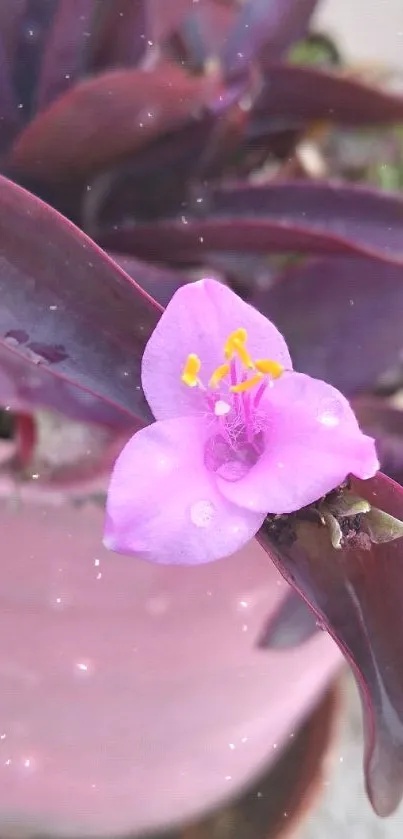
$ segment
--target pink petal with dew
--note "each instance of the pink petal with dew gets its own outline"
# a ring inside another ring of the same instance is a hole
[[[205,279],[183,286],[175,293],[153,332],[144,352],[142,370],[142,383],[147,400],[156,419],[166,419],[192,414],[201,416],[206,406],[199,388],[189,388],[181,382],[181,375],[188,355],[194,353],[200,357],[202,364],[200,378],[207,384],[212,372],[224,361],[223,348],[228,336],[238,328],[244,327],[248,334],[248,349],[253,358],[267,357],[277,361],[287,368],[293,368],[285,341],[274,325],[255,309],[241,299],[227,287],[214,280]]]
[[[133,554],[158,563],[191,565],[208,562],[231,554],[243,546],[256,534],[264,519],[264,514],[241,509],[223,497],[217,489],[215,476],[207,471],[204,464],[204,444],[207,428],[203,420],[190,417],[155,423],[134,435],[124,448],[115,465],[108,492],[105,546],[120,553]]]
[[[361,432],[356,418],[348,402],[343,395],[329,384],[300,373],[284,373],[282,377],[272,383],[260,405],[267,415],[266,447],[258,462],[243,479],[232,483],[218,478],[218,486],[227,499],[250,510],[274,513],[290,513],[315,501],[336,487],[350,474],[362,479],[371,478],[379,469],[374,440]]]

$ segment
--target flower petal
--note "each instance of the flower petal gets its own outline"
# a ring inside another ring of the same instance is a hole
[[[175,293],[158,323],[148,342],[143,356],[142,383],[147,400],[156,419],[165,419],[192,414],[200,415],[204,409],[203,396],[198,388],[189,388],[181,382],[181,375],[188,355],[195,352],[200,358],[202,363],[200,377],[206,384],[215,369],[224,361],[223,352],[224,344],[230,334],[242,326],[248,331],[248,349],[253,358],[267,357],[277,361],[287,368],[291,368],[292,364],[285,341],[274,325],[255,309],[241,299],[227,287],[214,280],[204,279],[193,283],[184,285]]]
[[[108,493],[105,546],[120,553],[140,555],[151,561],[167,564],[196,564],[208,562],[231,554],[248,542],[256,533],[264,519],[264,514],[245,511],[223,498],[217,489],[215,477],[205,469],[203,445],[206,428],[203,420],[191,417],[154,423],[135,434],[124,448],[115,465]]]
[[[308,505],[336,487],[350,474],[363,479],[371,478],[379,468],[374,440],[362,433],[349,403],[341,393],[326,383],[303,374],[290,372],[277,379],[268,390],[263,406],[267,414],[266,448],[258,462],[242,480],[231,483],[219,478],[218,485],[222,493],[231,501],[252,510],[273,513],[288,513]]]

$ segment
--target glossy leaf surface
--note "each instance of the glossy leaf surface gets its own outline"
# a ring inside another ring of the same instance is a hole
[[[146,257],[154,253],[157,238],[160,259],[192,261],[200,254],[213,250],[260,252],[298,252],[321,254],[372,256],[386,262],[403,264],[403,199],[371,189],[341,185],[335,182],[284,182],[275,184],[250,186],[245,184],[213,189],[196,189],[188,210],[179,217],[157,222],[151,226],[125,224],[123,229],[108,231],[103,238],[108,248]]]
[[[257,308],[273,320],[285,336],[296,368],[311,375],[328,381],[349,395],[373,386],[379,377],[398,364],[402,345],[403,289],[403,271],[401,267],[366,259],[327,258],[308,262],[290,270],[269,290],[256,292],[252,300]]]
[[[93,397],[100,398],[133,421],[147,422],[150,415],[142,393],[140,379],[140,363],[145,344],[159,317],[161,310],[155,302],[87,237],[60,215],[27,192],[2,178],[0,193],[0,289],[2,304],[0,311],[0,342],[13,365],[13,359],[24,362],[28,378],[24,375],[24,392],[20,394],[25,400],[30,391],[28,371],[39,371],[53,374],[67,384],[77,386]],[[3,393],[0,398],[8,404],[7,393]]]
[[[275,117],[292,117],[304,120],[327,120],[353,126],[382,124],[401,121],[403,117],[403,97],[345,76],[312,67],[265,62],[263,66],[265,84],[253,110],[253,119],[265,118],[269,120]]]
[[[274,556],[275,565],[312,607],[318,618],[336,641],[353,668],[362,697],[365,734],[365,770],[368,793],[376,813],[385,816],[394,811],[403,797],[403,568],[403,540],[374,545],[365,550],[357,546],[335,550],[331,545],[327,529],[311,522],[303,522],[298,528],[298,539],[292,544],[286,544],[271,534],[264,525],[261,532],[261,542]],[[353,490],[373,505],[403,520],[403,489],[380,473],[375,478],[365,482],[354,481]]]
[[[34,119],[19,136],[10,155],[9,165],[19,172],[51,182],[67,181],[71,178],[89,177],[93,173],[135,153],[162,134],[202,115],[209,101],[213,99],[219,88],[214,80],[187,76],[181,69],[173,65],[161,66],[151,72],[136,69],[111,71],[80,82]]]

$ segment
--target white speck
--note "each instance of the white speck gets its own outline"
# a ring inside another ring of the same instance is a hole
[[[50,305],[49,308],[50,311],[56,311],[58,307],[57,305]]]
[[[228,744],[230,749],[233,750],[235,750],[235,745],[234,743],[230,743]]]
[[[94,564],[97,568],[100,564],[100,561],[97,557],[94,561]]]
[[[215,507],[209,500],[201,500],[192,504],[190,511],[190,517],[192,522],[198,527],[205,528],[210,526],[215,517]]]
[[[185,216],[182,215],[181,218],[182,223],[185,225],[189,224],[188,223],[188,221]]]
[[[284,468],[284,463],[282,462],[278,462],[277,465],[278,468],[280,469]]]
[[[231,407],[228,403],[223,400],[218,400],[215,404],[214,408],[214,412],[216,416],[223,416],[229,413],[231,409]]]
[[[11,759],[9,759],[5,761],[5,765],[8,766],[11,764]]]
[[[39,473],[33,473],[31,476],[33,480],[36,480],[40,478]]]
[[[200,243],[204,243],[204,237],[200,236],[199,239]]]
[[[77,669],[78,669],[81,671],[88,671],[88,665],[84,663],[78,663],[77,665]]]
[[[0,736],[0,740],[2,740],[6,739],[6,734],[4,733],[3,732]]]
[[[277,745],[278,745],[277,743],[273,743],[273,749],[277,749]]]
[[[242,608],[247,608],[249,604],[248,603],[246,600],[241,600],[239,604]]]
[[[248,739],[247,737],[243,737],[241,740],[242,743],[246,743]]]
[[[225,780],[229,781],[230,780],[232,779],[232,776],[227,775],[226,777],[225,775]]]
[[[248,630],[248,625],[244,624],[242,626],[242,632],[247,632]]]
[[[26,758],[24,761],[24,766],[25,768],[29,768],[31,766],[31,762],[30,758]]]

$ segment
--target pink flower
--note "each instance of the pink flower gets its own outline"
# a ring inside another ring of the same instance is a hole
[[[271,322],[226,287],[210,279],[184,286],[175,293],[145,348],[142,369],[142,381],[146,398],[157,421],[136,433],[126,445],[115,464],[108,495],[105,543],[108,548],[122,553],[139,555],[155,562],[193,564],[211,561],[234,553],[256,534],[267,514],[289,513],[310,504],[340,484],[350,472],[363,480],[372,477],[379,468],[374,441],[362,433],[346,398],[329,384],[294,371],[284,339]]]

